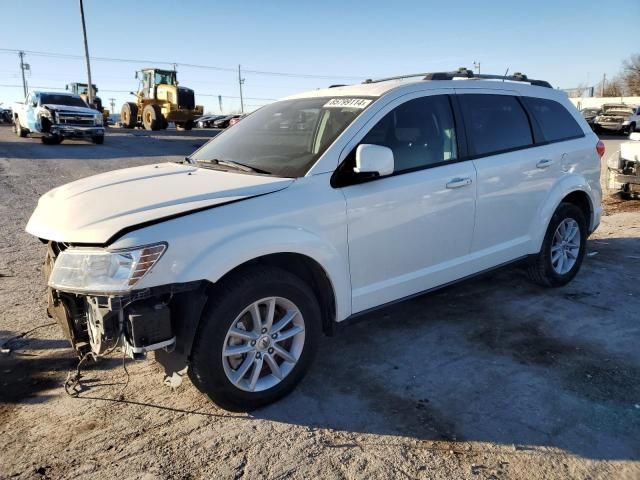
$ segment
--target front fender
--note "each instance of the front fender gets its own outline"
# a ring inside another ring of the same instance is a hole
[[[531,244],[533,249],[532,253],[537,253],[541,247],[551,218],[561,202],[568,195],[574,192],[579,191],[586,193],[590,204],[591,218],[587,219],[590,231],[596,226],[599,219],[601,208],[599,204],[595,206],[594,198],[600,198],[585,177],[581,175],[571,174],[560,178],[549,192],[545,200],[541,205],[532,223],[530,231],[532,240]]]
[[[156,239],[173,237],[163,258],[135,287],[143,289],[169,283],[182,283],[204,280],[214,283],[235,268],[257,258],[272,254],[291,253],[303,255],[315,261],[324,271],[332,286],[336,301],[336,317],[338,321],[348,317],[351,313],[351,290],[346,242],[346,231],[335,230],[325,239],[312,230],[296,225],[252,225],[240,230],[232,229],[221,236],[222,229],[209,229],[207,225],[211,221],[206,211],[170,222],[166,222],[132,233],[110,246],[115,249],[154,243]],[[186,232],[182,236],[175,232]]]
[[[333,287],[336,303],[336,319],[340,320],[348,317],[351,313],[350,279],[347,267],[349,261],[336,248],[313,233],[300,228],[283,226],[266,228],[256,231],[245,232],[226,238],[204,250],[201,255],[194,257],[190,263],[186,264],[179,274],[180,282],[190,279],[205,279],[214,283],[235,268],[247,262],[266,255],[282,253],[293,253],[306,256],[318,263],[323,269]]]

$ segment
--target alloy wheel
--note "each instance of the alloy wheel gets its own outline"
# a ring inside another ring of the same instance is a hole
[[[284,297],[268,297],[254,302],[245,308],[236,318],[229,329],[225,338],[222,353],[222,360],[225,374],[230,382],[239,389],[250,392],[264,391],[277,385],[294,369],[302,353],[305,337],[305,326],[304,319],[300,311],[294,303]]]
[[[551,246],[551,260],[552,266],[555,272],[560,275],[566,274],[573,268],[577,261],[580,250],[581,239],[580,234],[580,228],[577,222],[572,218],[565,218],[558,226],[554,234]]]

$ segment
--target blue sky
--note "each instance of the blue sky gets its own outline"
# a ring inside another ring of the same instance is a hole
[[[640,51],[640,43],[630,41],[637,36],[640,17],[640,0],[601,1],[539,0],[533,3],[510,1],[332,1],[238,1],[234,2],[141,0],[84,0],[91,56],[177,62],[180,84],[195,89],[197,102],[208,111],[219,111],[217,96],[222,94],[225,112],[239,107],[237,72],[200,69],[180,64],[194,64],[255,70],[324,76],[333,78],[310,78],[245,73],[244,92],[249,109],[286,95],[335,83],[352,83],[365,78],[425,71],[448,70],[480,61],[484,73],[503,73],[507,68],[550,81],[555,86],[564,88],[597,83],[605,72],[609,78],[619,71],[622,60]],[[78,0],[21,0],[17,2],[4,1],[1,10],[0,48],[83,55]],[[93,78],[105,103],[114,96],[117,110],[131,96],[126,93],[137,88],[134,72],[150,62],[111,62],[94,60],[92,65]],[[87,80],[83,60],[27,54],[25,61],[31,65],[29,85],[63,88],[67,82]],[[0,102],[22,101],[22,89],[3,85],[21,85],[17,54],[0,51]]]

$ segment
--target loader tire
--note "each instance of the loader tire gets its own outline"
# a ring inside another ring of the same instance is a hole
[[[127,102],[122,106],[121,113],[121,125],[125,128],[135,128],[137,121],[138,108],[136,104],[132,102]]]
[[[163,123],[163,119],[161,111],[159,106],[150,104],[144,107],[142,117],[143,125],[146,130],[151,130],[156,131],[161,129]]]

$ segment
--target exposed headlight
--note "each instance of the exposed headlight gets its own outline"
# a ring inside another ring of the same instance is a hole
[[[132,249],[112,251],[101,249],[79,248],[70,248],[60,253],[56,260],[48,282],[49,286],[57,290],[102,293],[117,293],[132,290],[135,285],[153,266],[162,256],[167,247],[165,243],[151,245]]]
[[[94,123],[96,126],[100,126],[103,125],[103,116],[100,112],[100,114],[94,116]]]

